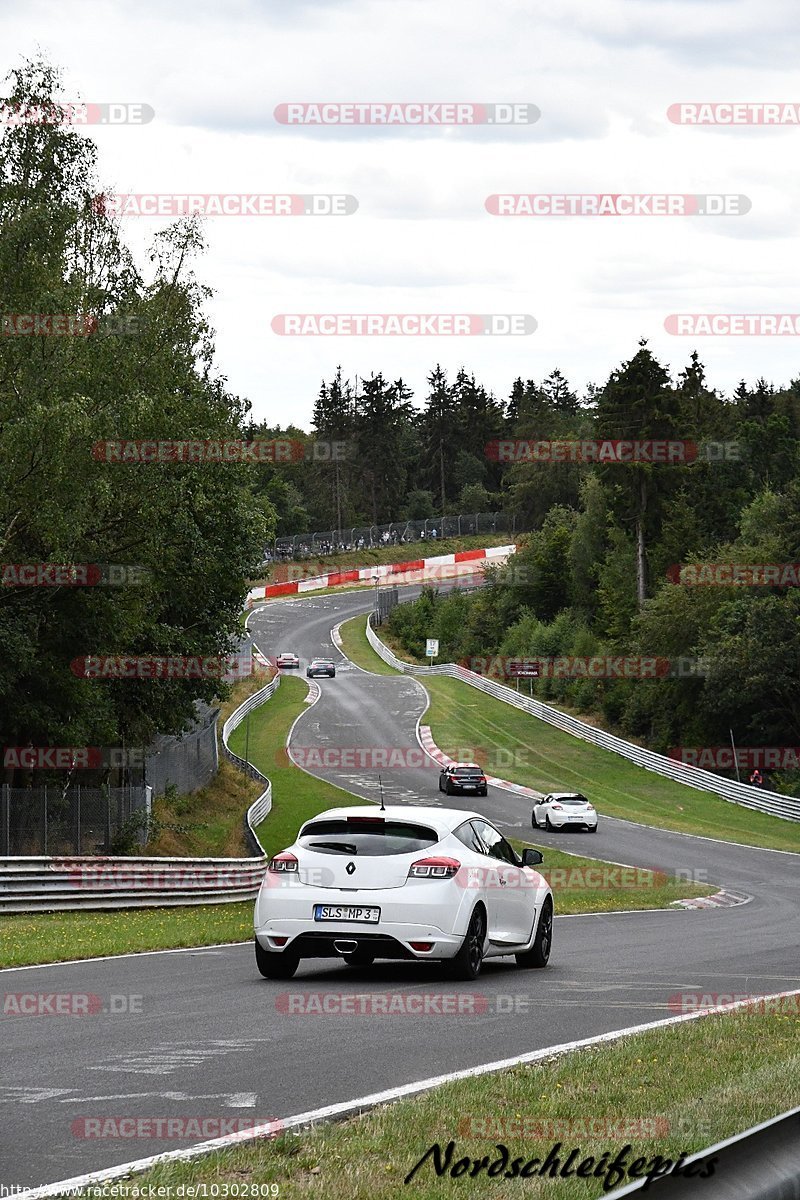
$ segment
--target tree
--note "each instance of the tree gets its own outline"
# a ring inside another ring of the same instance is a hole
[[[83,336],[0,337],[0,554],[3,562],[129,564],[141,570],[135,587],[0,587],[0,735],[5,745],[146,745],[155,731],[178,732],[192,716],[195,699],[212,700],[221,690],[217,680],[129,680],[104,683],[80,678],[69,668],[72,659],[92,654],[225,655],[239,641],[242,601],[274,526],[273,506],[253,493],[251,468],[242,465],[103,462],[92,454],[94,444],[124,438],[214,440],[239,437],[249,406],[229,393],[213,369],[213,336],[201,310],[208,293],[193,276],[190,263],[203,247],[195,224],[180,222],[156,239],[151,251],[151,279],[143,279],[100,203],[94,143],[60,124],[24,124],[7,126],[0,141],[0,302],[5,313],[72,314],[96,330]],[[57,71],[40,61],[12,71],[10,104],[27,110],[55,105],[61,84]]]
[[[356,400],[355,440],[357,451],[367,485],[372,524],[396,519],[406,489],[408,453],[403,453],[405,442],[404,435],[410,426],[413,410],[410,402],[411,392],[401,379],[391,384],[379,373],[362,382],[362,393]]]
[[[670,388],[668,372],[653,358],[643,338],[636,356],[612,374],[597,401],[596,416],[596,433],[599,438],[618,440],[678,439],[681,435],[676,425],[678,406],[674,391]],[[636,556],[636,598],[640,608],[648,595],[648,544],[651,536],[658,532],[660,521],[660,501],[672,468],[664,464],[632,462],[623,464],[608,464],[599,468],[601,478],[608,488],[612,508],[620,524],[633,530]]]
[[[438,363],[427,378],[429,390],[420,419],[424,477],[432,492],[438,497],[440,513],[444,514],[447,508],[448,495],[452,495],[452,473],[455,405],[453,390],[448,384],[446,373]]]

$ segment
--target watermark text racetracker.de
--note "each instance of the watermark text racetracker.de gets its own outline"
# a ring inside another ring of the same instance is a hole
[[[752,102],[745,101],[703,102],[682,102],[671,103],[666,112],[669,122],[682,125],[753,126],[800,126],[800,104],[792,102],[766,101]]]
[[[732,337],[749,336],[757,337],[772,336],[800,336],[800,313],[675,313],[667,316],[664,320],[665,331],[672,336],[697,336]]]
[[[505,681],[516,678],[579,679],[662,679],[696,677],[706,675],[709,661],[703,657],[679,656],[672,658],[657,656],[617,654],[611,655],[538,657],[526,659],[502,655],[477,655],[459,660],[460,667],[486,677]]]
[[[749,197],[739,194],[604,193],[600,194],[510,193],[494,193],[485,199],[485,207],[489,215],[503,217],[525,216],[532,217],[594,217],[598,216],[625,217],[629,216],[652,217],[739,216],[749,213],[752,205]]]
[[[0,337],[92,337],[137,335],[143,333],[145,326],[142,318],[134,315],[116,314],[97,315],[93,314],[57,313],[38,311],[31,311],[22,313],[0,313]]]
[[[739,461],[742,456],[740,444],[734,441],[701,443],[683,439],[602,439],[563,440],[501,439],[486,443],[484,454],[490,461],[512,463],[526,462],[620,464],[626,465],[645,464],[679,465],[697,462]]]
[[[91,456],[97,461],[110,463],[141,464],[214,464],[218,463],[235,464],[284,463],[342,461],[350,455],[352,444],[345,440],[332,441],[323,439],[273,438],[252,440],[232,439],[160,439],[117,439],[94,442]]]
[[[542,114],[536,105],[524,102],[431,102],[427,101],[383,102],[352,101],[348,102],[285,102],[275,106],[274,117],[278,124],[298,126],[365,126],[378,128],[392,126],[424,126],[529,125],[537,122]]]
[[[22,125],[142,125],[150,123],[155,118],[155,111],[151,105],[139,102],[90,102],[70,101],[54,102],[42,105],[23,105],[0,101],[0,123],[11,126]]]
[[[440,336],[528,336],[536,331],[538,321],[530,314],[402,313],[365,314],[331,313],[282,313],[273,317],[271,324],[272,331],[279,336],[413,336],[417,337]]]
[[[70,1127],[74,1137],[82,1139],[140,1140],[176,1140],[189,1139],[196,1141],[250,1134],[252,1130],[259,1128],[261,1136],[275,1138],[284,1130],[284,1122],[273,1117],[237,1117],[188,1115],[184,1116],[160,1116],[150,1115],[122,1116],[107,1114],[75,1118]],[[236,1195],[236,1192],[223,1193],[218,1191],[217,1195]],[[245,1191],[242,1195],[255,1195],[260,1193]],[[210,1188],[207,1194],[212,1197],[216,1194]],[[276,1195],[275,1191],[261,1194]]]
[[[791,993],[783,995],[763,996],[751,993],[705,993],[695,991],[675,993],[668,998],[668,1008],[673,1012],[681,1014],[704,1012],[729,1011],[734,1008],[739,1012],[751,1017],[780,1015],[796,1018],[800,1016],[800,993]]]
[[[102,860],[95,864],[88,863],[74,866],[65,874],[69,887],[91,891],[119,890],[132,891],[166,891],[209,890],[222,891],[242,886],[241,870],[199,862],[195,865],[182,866],[173,864],[158,867],[149,863],[139,866],[134,859],[130,862]],[[253,873],[259,875],[258,860],[254,860]]]
[[[228,679],[247,676],[251,673],[252,665],[249,655],[229,654],[228,655],[88,655],[75,658],[70,662],[70,671],[79,678],[90,680],[153,680]]]
[[[80,746],[34,746],[30,744],[26,746],[4,746],[2,764],[5,769],[24,770],[96,770],[104,768],[113,769],[142,769],[146,761],[146,751],[142,748],[128,747]]]
[[[669,748],[668,756],[679,763],[715,772],[737,770],[741,772],[800,770],[800,746],[741,746],[722,745],[718,746],[692,747],[682,746]]]
[[[718,563],[700,563],[672,564],[667,568],[666,577],[672,583],[685,586],[754,587],[800,587],[800,562],[766,563],[749,563],[722,562]]]
[[[2,997],[2,1017],[27,1017],[60,1016],[76,1017],[106,1015],[134,1015],[143,1013],[143,994],[111,994],[107,996],[80,992],[27,992],[23,993],[5,993]]]
[[[243,193],[154,193],[120,194],[100,193],[92,199],[92,208],[96,214],[108,217],[153,217],[176,218],[189,216],[214,217],[226,216],[243,217],[349,216],[358,212],[359,200],[351,194]]]
[[[149,570],[141,565],[128,564],[74,563],[28,562],[24,563],[0,563],[0,587],[44,587],[49,588],[105,586],[142,586],[150,576]]]

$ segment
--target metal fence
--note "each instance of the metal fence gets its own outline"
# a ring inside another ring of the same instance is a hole
[[[4,785],[0,788],[0,855],[95,854],[110,851],[113,838],[135,813],[150,811],[152,790],[144,785],[120,787],[88,786],[73,782],[67,787],[54,785],[23,788]]]
[[[196,718],[192,726],[182,734],[175,736],[158,736],[148,749],[145,761],[145,780],[152,787],[154,795],[162,795],[169,786],[174,786],[179,794],[187,794],[207,784],[217,773],[219,765],[216,730],[219,708],[213,708],[199,701],[195,706]]]
[[[0,858],[0,912],[62,911],[223,903],[254,899],[260,887],[266,864],[264,850],[256,834],[257,827],[271,809],[271,782],[255,768],[228,749],[227,738],[252,710],[269,699],[281,682],[279,674],[263,689],[249,697],[226,721],[222,735],[223,754],[264,785],[264,789],[249,808],[245,821],[254,856],[247,858],[225,858],[88,857],[30,855],[12,858],[6,850]]]
[[[375,547],[398,545],[423,541],[432,544],[443,538],[503,532],[516,533],[520,528],[519,519],[511,514],[496,512],[434,517],[425,520],[392,522],[388,524],[356,527],[299,534],[278,538],[265,554],[265,561],[302,558]]]
[[[376,624],[380,625],[384,623],[393,609],[399,602],[399,594],[397,587],[375,588],[375,602],[374,619]]]
[[[375,632],[370,618],[367,622],[366,632],[369,642],[382,659],[397,670],[418,675],[443,675],[456,678],[495,698],[520,709],[574,736],[624,757],[639,766],[696,789],[714,793],[733,803],[792,821],[800,821],[800,799],[782,795],[726,779],[709,771],[683,764],[619,738],[503,685],[455,664],[444,664],[426,667],[402,661],[384,644]]]

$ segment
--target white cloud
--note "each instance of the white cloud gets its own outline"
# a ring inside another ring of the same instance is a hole
[[[677,311],[800,311],[793,256],[800,129],[682,127],[669,124],[665,110],[679,100],[794,100],[798,34],[789,1],[707,0],[564,0],[559,4],[479,0],[236,0],[225,3],[142,0],[134,9],[118,0],[75,0],[68,8],[54,0],[35,0],[1,18],[2,73],[41,47],[67,73],[67,93],[92,101],[127,100],[152,104],[157,118],[146,127],[97,128],[102,182],[121,192],[345,192],[359,197],[359,213],[343,218],[220,218],[207,221],[208,253],[198,269],[217,293],[208,308],[217,328],[218,362],[231,387],[252,399],[257,413],[277,422],[307,422],[320,379],[341,363],[345,372],[405,377],[419,394],[432,364],[466,365],[498,394],[506,394],[516,375],[539,377],[558,365],[578,385],[601,380],[647,336],[653,349],[678,372],[694,345],[664,333],[664,316]],[[529,101],[543,112],[536,125],[508,129],[301,129],[275,124],[274,106],[290,101]],[[494,218],[483,209],[486,195],[504,191],[742,193],[752,199],[752,212],[739,218]],[[532,312],[540,326],[531,337],[290,339],[270,332],[275,312]],[[799,373],[794,339],[697,339],[713,385],[730,390],[742,375],[785,381]],[[159,222],[132,218],[123,226],[139,257]]]

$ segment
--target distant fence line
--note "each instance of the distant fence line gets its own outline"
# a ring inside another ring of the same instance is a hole
[[[516,532],[522,530],[520,519],[511,514],[497,512],[455,515],[448,515],[413,521],[402,521],[379,525],[348,527],[337,530],[316,531],[277,538],[268,550],[274,558],[299,558],[359,549],[403,544],[420,541],[435,541],[439,539],[500,532]]]
[[[96,786],[74,783],[67,787],[54,784],[29,788],[16,787],[6,784],[0,786],[0,856],[82,854],[109,853],[115,835],[139,812],[146,813],[151,809],[152,788],[142,785],[120,787]]]

